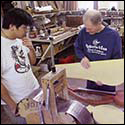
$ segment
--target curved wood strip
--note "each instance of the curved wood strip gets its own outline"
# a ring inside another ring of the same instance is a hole
[[[124,59],[115,59],[117,60],[112,60],[96,61],[90,62],[91,67],[88,69],[84,69],[81,65],[80,63],[64,64],[56,65],[57,68],[64,68],[66,69],[67,77],[68,78],[72,78],[85,79],[95,81],[99,81],[103,82],[103,84],[112,86],[116,86],[119,85],[124,82]]]

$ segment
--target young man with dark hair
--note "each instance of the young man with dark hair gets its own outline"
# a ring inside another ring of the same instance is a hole
[[[17,8],[15,8],[10,10],[4,15],[3,22],[1,32],[1,97],[2,101],[1,103],[5,109],[11,117],[12,123],[19,124],[21,124],[26,123],[24,119],[20,117],[16,117],[16,107],[18,102],[29,95],[35,90],[39,88],[39,84],[33,73],[31,68],[31,64],[35,64],[36,58],[35,51],[33,47],[32,43],[29,39],[25,37],[27,32],[27,27],[32,25],[33,24],[33,20],[31,15],[25,11],[21,9]]]
[[[75,48],[76,54],[81,61],[81,65],[85,68],[88,69],[90,66],[90,61],[106,60],[111,59],[117,59],[122,58],[122,50],[121,39],[117,31],[116,31],[112,29],[107,26],[104,26],[102,23],[103,20],[100,12],[96,10],[89,10],[84,14],[83,19],[83,21],[85,26],[80,32],[75,42]],[[87,84],[87,88],[89,89],[93,89],[105,91],[115,92],[115,86],[110,86],[104,85],[101,81],[97,81],[96,83],[93,81],[89,81],[88,79]]]

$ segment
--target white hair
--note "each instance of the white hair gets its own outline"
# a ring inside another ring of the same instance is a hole
[[[93,25],[97,25],[98,23],[102,23],[103,19],[101,13],[97,10],[87,10],[83,16],[83,22],[87,22],[85,21],[90,20],[91,21]]]

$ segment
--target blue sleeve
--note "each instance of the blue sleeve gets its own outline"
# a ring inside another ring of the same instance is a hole
[[[83,45],[81,37],[81,32],[80,32],[74,44],[76,56],[80,59],[81,59],[85,56],[84,55]]]
[[[112,57],[113,59],[117,59],[122,58],[122,42],[120,37],[118,33],[116,33],[115,40],[115,45],[114,45]]]

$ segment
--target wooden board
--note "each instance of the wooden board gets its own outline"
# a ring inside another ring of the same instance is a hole
[[[122,111],[118,108],[112,105],[100,105],[95,107],[91,106],[88,106],[87,109],[94,114],[93,115],[93,116],[96,122],[100,124],[124,124],[124,112]]]
[[[99,81],[104,82],[102,83],[108,85],[112,86],[116,86],[124,82],[124,59],[115,59],[117,60],[112,60],[98,61],[90,62],[91,67],[88,69],[83,68],[80,63],[64,64],[56,65],[57,68],[61,68],[61,67],[66,69],[67,77],[68,78],[72,78],[85,79],[95,81]]]

